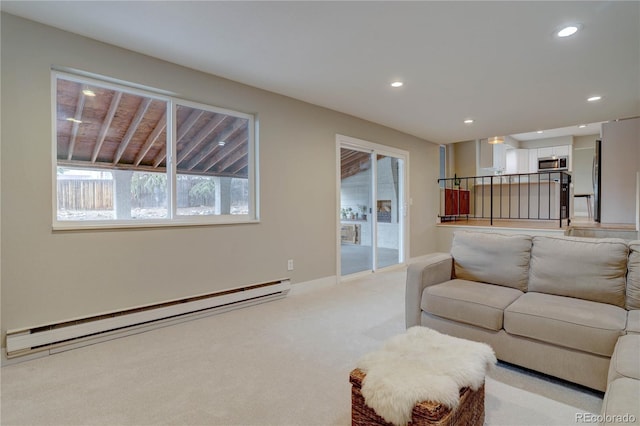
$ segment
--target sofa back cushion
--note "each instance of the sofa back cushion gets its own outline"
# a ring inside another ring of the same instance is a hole
[[[626,309],[630,310],[635,309],[640,309],[640,240],[629,242],[629,248],[630,250],[628,262],[627,289],[626,287]]]
[[[486,232],[459,231],[454,234],[451,253],[454,259],[454,272],[456,278],[511,287],[523,291],[527,290],[528,273],[532,241],[532,237],[525,235],[509,235]]]
[[[590,238],[572,237],[534,236],[533,241],[529,280],[529,291],[572,297],[625,307],[625,291],[628,251],[628,245],[624,240],[613,238]]]

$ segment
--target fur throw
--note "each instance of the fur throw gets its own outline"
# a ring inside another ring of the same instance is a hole
[[[432,401],[441,403],[453,409],[459,404],[459,388],[468,387],[475,391],[480,388],[484,383],[486,373],[497,361],[493,350],[489,345],[445,335],[425,327],[415,326],[406,332],[391,339],[379,350],[364,356],[356,366],[366,373],[361,390],[367,405],[388,422],[398,425],[406,425],[411,419],[412,411],[415,404],[422,401]]]

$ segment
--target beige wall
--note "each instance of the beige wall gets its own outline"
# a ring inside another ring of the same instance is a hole
[[[1,252],[2,318],[3,346],[5,331],[255,283],[291,276],[293,283],[336,276],[336,133],[410,151],[410,196],[413,202],[410,211],[410,256],[420,256],[435,250],[434,233],[437,211],[438,146],[376,124],[132,52],[9,15],[3,14],[1,30],[2,114],[1,214],[2,228]],[[51,66],[72,68],[174,92],[177,97],[257,115],[259,121],[261,220],[259,224],[120,230],[52,232],[52,187]],[[286,272],[288,258],[295,259],[295,272]]]
[[[476,176],[476,141],[467,141],[453,144],[455,152],[455,166],[454,173],[461,177]]]

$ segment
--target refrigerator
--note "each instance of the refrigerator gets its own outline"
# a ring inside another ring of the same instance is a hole
[[[595,222],[601,222],[601,189],[602,184],[601,179],[601,148],[602,140],[596,140],[595,145],[595,152],[593,160],[592,175],[593,188],[594,200],[593,199],[594,209],[593,216]]]

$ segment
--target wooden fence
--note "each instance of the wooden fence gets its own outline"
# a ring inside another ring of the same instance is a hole
[[[113,203],[113,181],[107,180],[58,180],[57,185],[58,199],[57,197],[58,210],[111,210],[114,208]]]
[[[114,184],[113,180],[85,179],[80,180],[70,179],[57,181],[57,206],[58,210],[80,211],[97,210],[114,210]],[[196,197],[191,200],[190,191],[194,185],[194,181],[180,180],[177,183],[177,204],[179,208],[186,207],[199,206],[203,202],[211,204],[215,201],[211,197]],[[131,203],[133,207],[149,208],[166,206],[166,194],[162,191],[152,190],[140,192],[137,198],[132,197]]]

